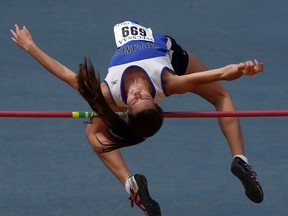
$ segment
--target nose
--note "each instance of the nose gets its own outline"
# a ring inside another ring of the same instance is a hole
[[[135,97],[137,98],[141,98],[141,93],[139,91],[135,91],[134,94]]]

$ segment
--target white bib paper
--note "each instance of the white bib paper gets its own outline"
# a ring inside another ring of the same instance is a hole
[[[152,42],[154,42],[154,39],[152,31],[150,28],[147,28],[135,23],[133,23],[129,21],[125,21],[125,22],[117,24],[114,27],[114,31],[115,39],[117,47],[119,47],[125,44],[130,41],[137,40],[142,40]]]

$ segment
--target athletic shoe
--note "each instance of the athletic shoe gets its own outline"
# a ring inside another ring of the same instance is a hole
[[[161,216],[161,212],[159,204],[154,200],[150,197],[147,186],[147,181],[144,175],[137,174],[136,175],[129,177],[128,181],[130,186],[130,195],[129,199],[132,207],[134,206],[134,202],[141,209],[142,209],[147,216]]]
[[[243,185],[245,189],[245,193],[248,198],[252,201],[256,203],[259,203],[263,201],[263,199],[264,195],[260,184],[256,179],[257,174],[252,169],[252,167],[240,158],[236,156],[233,160],[231,167],[231,171],[235,176],[239,178]]]

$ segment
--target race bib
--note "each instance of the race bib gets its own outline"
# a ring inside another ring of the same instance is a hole
[[[115,39],[117,47],[119,47],[125,44],[130,41],[137,40],[142,40],[152,42],[154,42],[154,38],[152,32],[153,31],[149,28],[144,27],[138,24],[130,22],[131,21],[125,21],[125,22],[117,24],[114,27],[114,31]]]

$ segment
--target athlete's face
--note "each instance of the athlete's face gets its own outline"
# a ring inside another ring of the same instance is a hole
[[[144,109],[150,108],[154,108],[155,107],[155,103],[152,96],[151,95],[148,91],[140,87],[133,87],[129,92],[127,96],[127,102],[128,112],[131,113],[136,113]]]

